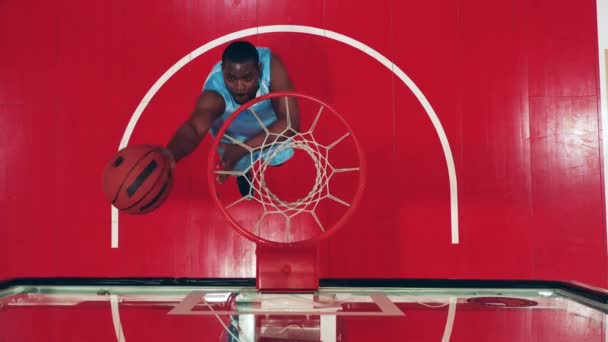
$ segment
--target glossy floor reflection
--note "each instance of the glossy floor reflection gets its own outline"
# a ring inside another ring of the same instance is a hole
[[[555,288],[427,288],[371,287],[323,287],[314,293],[264,294],[249,286],[120,286],[114,285],[60,286],[20,285],[5,288],[0,294],[0,341],[284,341],[441,341],[606,341],[606,303]]]

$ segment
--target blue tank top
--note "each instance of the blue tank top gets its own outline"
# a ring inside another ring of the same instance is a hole
[[[225,85],[220,61],[212,69],[204,85],[203,90],[214,91],[218,93],[223,97],[225,104],[225,110],[223,114],[213,122],[211,129],[211,134],[215,136],[226,119],[241,106],[235,101]],[[236,118],[232,123],[226,133],[232,137],[240,141],[245,141],[259,134],[263,129],[249,109],[247,109]],[[271,52],[268,48],[257,48],[259,56],[259,60],[261,68],[261,78],[256,96],[257,97],[270,93],[270,74]],[[251,107],[255,112],[266,127],[274,123],[277,119],[270,100],[265,100]],[[222,141],[228,143],[231,141],[223,136]]]

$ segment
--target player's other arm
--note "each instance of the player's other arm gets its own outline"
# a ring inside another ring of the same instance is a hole
[[[291,124],[291,128],[297,132],[299,132],[300,126],[300,116],[296,99],[294,98],[288,98],[287,103],[284,96],[272,99],[273,108],[277,116],[277,120],[276,124],[282,128],[278,130],[279,132],[287,127],[287,114],[289,113]],[[278,57],[273,54],[271,58],[271,73],[270,92],[289,91],[295,90],[293,84],[289,77],[286,67]],[[289,136],[294,133],[289,132]]]
[[[225,103],[221,95],[213,91],[203,91],[199,97],[193,112],[187,121],[180,126],[166,147],[176,162],[179,161],[194,151],[207,133],[215,119],[222,115],[225,109]]]
[[[268,145],[276,140],[284,140],[286,136],[290,136],[295,135],[293,131],[285,131],[290,123],[290,127],[297,132],[299,132],[300,126],[300,116],[298,107],[295,98],[288,98],[287,105],[284,97],[271,99],[274,111],[278,120],[268,127],[269,131],[277,134],[285,132],[283,137],[275,135],[275,139],[265,140],[267,135],[263,132],[259,135],[247,141],[246,144],[253,148],[261,146],[264,142]],[[294,90],[294,87],[290,79],[285,66],[279,58],[274,53],[271,57],[271,70],[270,91],[273,92]],[[290,121],[286,120],[289,112]]]

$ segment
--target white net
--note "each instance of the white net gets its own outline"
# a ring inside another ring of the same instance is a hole
[[[260,205],[262,209],[254,222],[249,220],[251,226],[245,228],[260,237],[262,228],[269,218],[279,216],[285,227],[283,234],[282,242],[292,242],[297,235],[292,229],[292,222],[297,216],[308,215],[314,220],[318,235],[332,228],[321,219],[317,212],[320,204],[326,201],[331,201],[347,208],[352,205],[352,198],[343,198],[340,194],[333,190],[332,182],[339,174],[361,172],[361,161],[356,157],[348,167],[338,167],[332,164],[332,157],[345,152],[335,150],[349,139],[354,139],[346,126],[333,123],[331,129],[333,135],[338,137],[322,144],[315,134],[324,115],[328,118],[337,114],[321,105],[310,116],[315,118],[307,129],[298,131],[293,127],[289,101],[297,101],[293,98],[283,97],[284,104],[287,111],[287,127],[281,132],[272,132],[263,124],[263,120],[253,108],[248,108],[250,112],[261,127],[265,136],[264,142],[259,147],[251,147],[239,140],[227,134],[220,137],[247,150],[249,161],[249,167],[243,171],[215,170],[216,174],[239,176],[246,180],[251,188],[250,194],[223,205],[229,211],[244,202],[254,201]],[[285,198],[272,191],[267,175],[274,159],[289,150],[304,153],[314,166],[314,179],[311,186],[303,195],[296,198]],[[347,152],[357,156],[358,151],[352,148]],[[356,188],[358,183],[351,186]],[[301,117],[306,113],[299,113]]]

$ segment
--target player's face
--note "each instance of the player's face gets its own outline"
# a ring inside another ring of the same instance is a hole
[[[229,91],[237,103],[242,104],[254,98],[255,98],[259,83],[259,68],[254,61],[250,61],[242,63],[237,63],[229,61],[225,61],[223,64],[223,73],[224,81]]]

